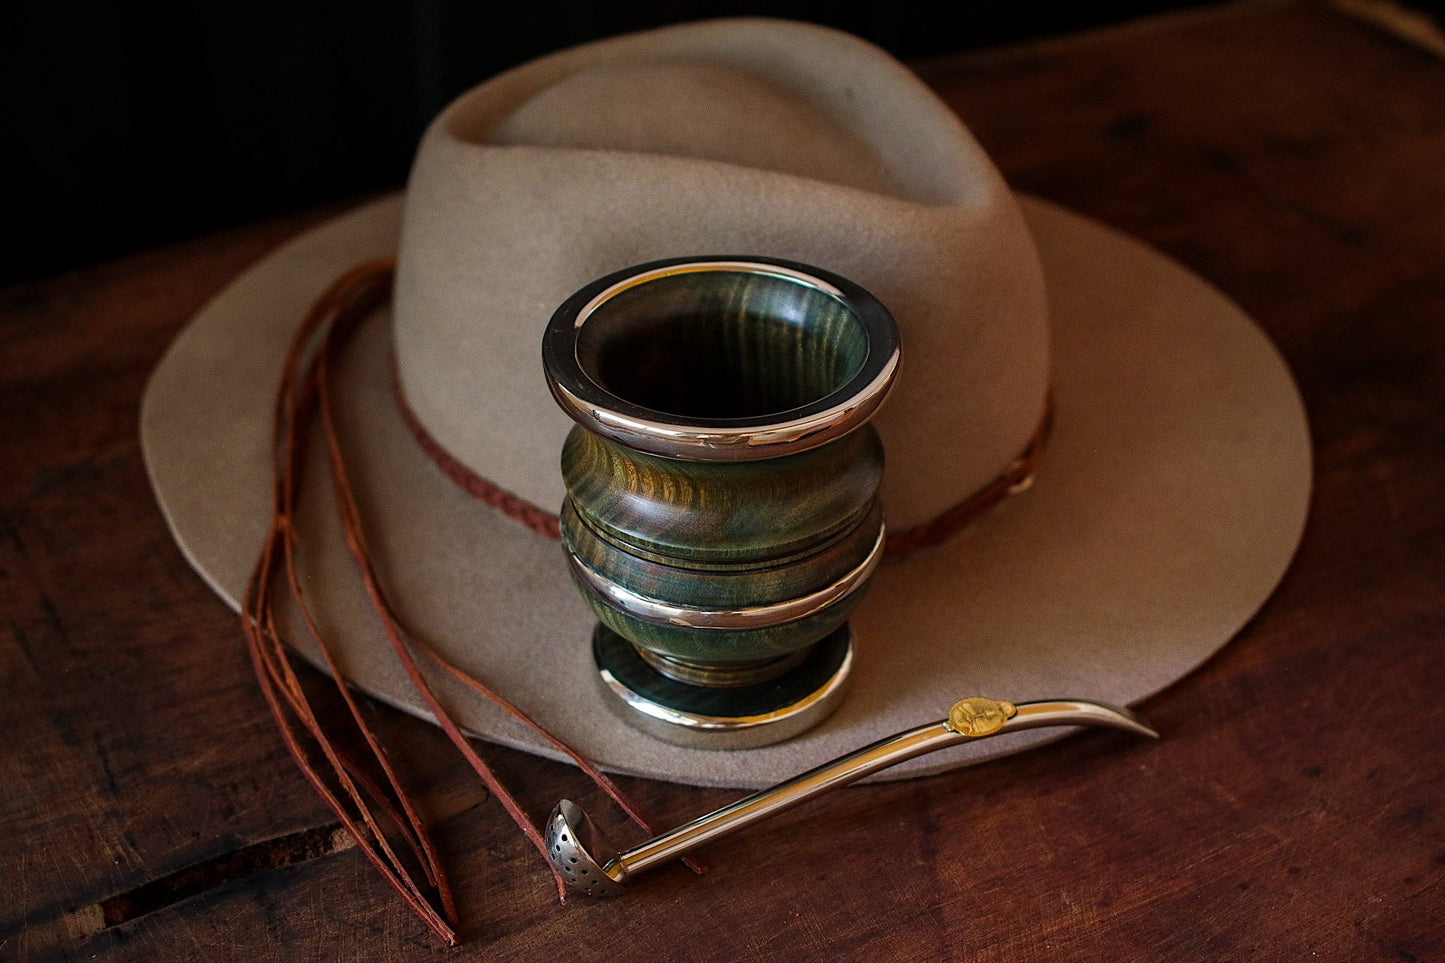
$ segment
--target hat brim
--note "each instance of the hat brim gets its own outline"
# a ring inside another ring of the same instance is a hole
[[[386,310],[366,323],[337,372],[341,431],[371,543],[392,600],[407,625],[463,668],[519,704],[558,736],[609,770],[699,785],[761,787],[888,734],[944,715],[954,701],[972,693],[1017,700],[1075,695],[1129,705],[1154,694],[1195,668],[1237,633],[1278,584],[1302,535],[1311,489],[1311,451],[1304,409],[1289,371],[1268,339],[1236,305],[1176,262],[1115,231],[1037,199],[1018,198],[1040,252],[1050,297],[1056,413],[1053,433],[1035,484],[943,545],[883,568],[853,621],[857,644],[852,688],[839,710],[816,729],[780,745],[730,753],[665,745],[624,724],[605,707],[590,665],[591,615],[569,581],[560,548],[460,492],[421,452],[402,422],[390,389],[390,325]],[[370,204],[289,242],[253,267],[211,302],[177,338],[152,377],[143,402],[141,433],[148,473],[171,530],[190,563],[230,605],[237,608],[270,519],[270,412],[288,338],[311,302],[343,269],[397,249],[400,197]],[[319,453],[313,453],[301,509],[306,593],[351,683],[392,705],[427,717],[366,602],[337,524]],[[438,673],[436,688],[461,725],[485,739],[555,758],[557,753],[484,700]],[[884,774],[889,778],[921,775],[1004,755],[1058,736],[1026,731],[916,759]],[[967,444],[968,425],[962,424],[938,444]],[[304,630],[287,635],[315,663]]]

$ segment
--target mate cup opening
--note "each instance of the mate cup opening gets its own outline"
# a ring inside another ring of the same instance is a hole
[[[861,287],[841,277],[797,263],[768,259],[706,258],[654,262],[608,276],[582,289],[559,308],[548,329],[543,348],[549,386],[561,407],[582,426],[637,449],[664,456],[706,460],[771,458],[828,443],[867,422],[893,385],[899,357],[897,329],[886,309]]]

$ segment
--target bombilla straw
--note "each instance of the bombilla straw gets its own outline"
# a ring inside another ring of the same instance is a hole
[[[1086,700],[1053,700],[1015,704],[982,697],[971,697],[955,703],[946,719],[893,735],[728,805],[624,851],[616,851],[578,805],[568,800],[560,801],[547,822],[546,839],[549,858],[573,890],[592,895],[616,894],[636,875],[712,841],[841,786],[909,759],[958,744],[1007,732],[1062,725],[1107,727],[1157,739],[1158,733],[1128,709]]]

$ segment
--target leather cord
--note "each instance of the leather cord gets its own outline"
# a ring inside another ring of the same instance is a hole
[[[330,366],[363,319],[390,297],[395,261],[387,258],[359,264],[338,278],[313,305],[297,329],[287,354],[273,412],[273,512],[271,525],[250,580],[242,608],[242,627],[259,684],[287,748],[304,776],[355,839],[360,849],[422,921],[448,945],[457,944],[458,913],[442,862],[421,815],[348,686],[304,590],[297,562],[302,542],[295,520],[311,429],[320,424],[340,524],[374,612],[415,689],[450,740],[535,848],[547,859],[543,836],[449,715],[429,683],[418,657],[473,689],[566,754],[648,834],[660,831],[598,768],[526,715],[520,708],[444,659],[435,649],[403,627],[389,600],[374,567],[335,422],[335,400],[331,391]],[[385,783],[384,787],[338,746],[336,736],[318,717],[302,685],[277,627],[279,592],[287,592],[335,681],[335,686]],[[565,900],[565,887],[558,871],[551,869],[560,899]],[[506,512],[511,503],[503,498],[496,507]],[[688,861],[695,871],[705,871],[701,863]]]

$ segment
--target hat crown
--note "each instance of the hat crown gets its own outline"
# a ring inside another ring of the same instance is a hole
[[[985,155],[946,106],[889,55],[855,38],[813,26],[744,19],[683,26],[587,45],[519,67],[465,94],[444,111],[424,137],[409,183],[398,264],[395,337],[399,372],[409,403],[430,434],[472,470],[541,507],[560,505],[563,493],[557,458],[570,423],[549,399],[539,362],[542,332],[555,307],[585,283],[635,263],[685,255],[751,255],[804,261],[853,279],[877,294],[898,320],[906,359],[894,396],[877,421],[890,461],[883,494],[891,525],[905,527],[928,520],[991,481],[1018,454],[1039,423],[1049,382],[1046,302],[1037,256],[1012,196]]]

